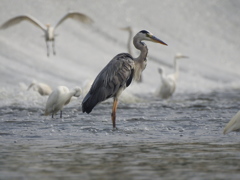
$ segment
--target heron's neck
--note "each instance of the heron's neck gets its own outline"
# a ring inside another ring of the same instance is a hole
[[[140,50],[140,54],[139,57],[138,57],[134,60],[141,62],[146,61],[146,58],[148,53],[148,49],[145,43],[142,42],[137,39],[134,38],[133,41],[133,43],[136,48],[136,49]]]
[[[142,71],[145,69],[147,62],[147,58],[146,58],[148,53],[148,49],[146,45],[142,42],[134,38],[133,43],[135,47],[139,50],[140,50],[140,55],[136,58],[134,60],[135,64],[134,77],[135,80],[139,80],[141,76]]]

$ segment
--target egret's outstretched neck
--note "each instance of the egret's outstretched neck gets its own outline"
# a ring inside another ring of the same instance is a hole
[[[175,74],[174,72],[175,78],[176,79],[178,79],[179,75],[179,69],[177,61],[178,59],[176,56],[174,59],[174,66]]]
[[[136,49],[140,50],[140,55],[136,58],[134,59],[135,63],[135,69],[134,78],[137,80],[139,80],[142,72],[145,68],[146,66],[147,60],[146,58],[148,53],[148,49],[146,45],[142,41],[135,37],[134,36],[133,43],[136,48]]]
[[[128,46],[127,46],[129,54],[131,54],[132,56],[132,52],[131,45],[133,33],[132,30],[129,30],[129,35],[128,42]]]
[[[165,72],[164,74],[163,69],[159,69],[159,71],[161,82],[165,80],[164,79],[166,78]]]
[[[30,84],[27,90],[28,90],[32,87],[36,85],[37,84],[33,82],[33,83]]]
[[[76,91],[75,90],[71,90],[68,94],[69,97],[71,97],[75,95]]]

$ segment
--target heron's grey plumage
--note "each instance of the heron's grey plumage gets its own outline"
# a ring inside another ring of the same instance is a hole
[[[90,113],[95,106],[99,103],[109,98],[113,97],[114,101],[113,100],[112,115],[112,119],[113,127],[116,128],[115,122],[117,105],[118,103],[118,98],[123,90],[128,86],[129,86],[133,78],[140,77],[141,73],[146,67],[146,58],[148,51],[147,45],[143,43],[142,40],[151,41],[166,45],[168,45],[154,36],[150,32],[143,30],[138,33],[134,36],[133,42],[134,46],[141,52],[137,58],[133,58],[129,53],[123,53],[119,54],[112,59],[103,69],[98,75],[88,93],[83,100],[82,105],[82,111],[85,112]]]
[[[125,53],[121,53],[114,57],[105,67],[98,75],[93,83],[91,88],[87,95],[85,97],[82,103],[82,111],[85,112],[90,113],[95,106],[99,103],[107,99],[112,97],[116,97],[120,95],[119,93],[129,86],[132,80],[134,72],[134,64],[133,57],[129,54]]]

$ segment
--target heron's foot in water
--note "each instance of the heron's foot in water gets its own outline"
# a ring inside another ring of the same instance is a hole
[[[117,127],[113,127],[113,131],[117,131],[119,129]]]

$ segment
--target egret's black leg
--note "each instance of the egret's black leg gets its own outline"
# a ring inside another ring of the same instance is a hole
[[[53,40],[52,43],[53,54],[56,55],[55,46],[55,40]]]
[[[46,41],[47,52],[47,56],[49,56],[49,48],[48,41]]]

